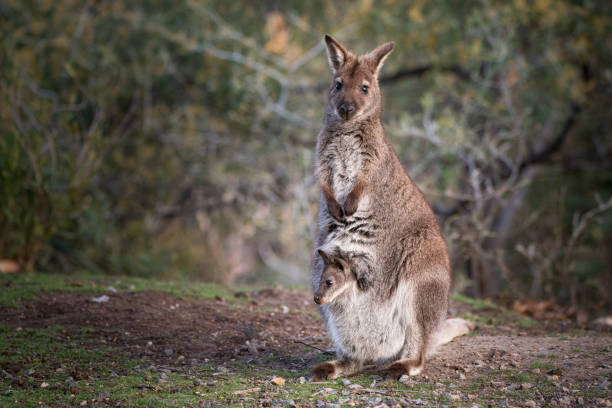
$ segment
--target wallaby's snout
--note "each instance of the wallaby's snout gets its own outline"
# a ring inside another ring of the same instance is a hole
[[[338,108],[338,113],[344,120],[348,120],[352,117],[356,110],[354,104],[347,102],[342,102]]]
[[[314,302],[317,304],[321,304],[321,300],[320,296],[316,295],[314,297]]]

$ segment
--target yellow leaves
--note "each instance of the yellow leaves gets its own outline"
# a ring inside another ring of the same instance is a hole
[[[269,52],[277,54],[282,54],[287,50],[289,36],[284,17],[280,12],[272,12],[267,15],[266,25],[266,29],[270,40],[266,43],[265,48]]]
[[[362,0],[360,10],[361,14],[366,14],[371,10],[373,2],[372,0]]]
[[[535,9],[540,12],[545,13],[549,12],[550,10],[551,12],[550,7],[552,3],[552,0],[536,0],[535,3]]]
[[[413,5],[408,11],[408,15],[410,19],[414,22],[418,23],[422,23],[424,22],[424,18],[421,11],[421,6],[419,5]]]

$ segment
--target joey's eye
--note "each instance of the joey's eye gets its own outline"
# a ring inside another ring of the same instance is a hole
[[[370,88],[366,85],[362,85],[361,89],[363,93],[367,94],[369,89]]]
[[[342,83],[338,81],[335,84],[335,88],[336,90],[340,90],[342,87]]]
[[[326,280],[326,282],[325,282],[328,287],[331,286],[332,286],[333,283],[332,280]]]

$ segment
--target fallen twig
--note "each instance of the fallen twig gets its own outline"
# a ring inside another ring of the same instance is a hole
[[[296,339],[291,339],[293,342],[302,344],[317,350],[321,352],[326,354],[333,355],[334,353],[322,349],[316,346],[312,345],[300,340]]]

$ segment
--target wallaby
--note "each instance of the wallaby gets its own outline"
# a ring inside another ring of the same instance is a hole
[[[377,77],[382,64],[393,48],[393,43],[386,43],[364,55],[356,55],[348,51],[332,37],[326,35],[325,40],[329,62],[333,73],[323,128],[317,138],[315,171],[321,187],[321,198],[315,246],[325,253],[340,248],[359,284],[357,290],[349,290],[332,303],[318,305],[336,347],[337,360],[317,365],[313,370],[312,379],[334,378],[359,372],[366,360],[377,364],[390,363],[388,377],[398,378],[403,374],[416,375],[422,370],[426,354],[437,345],[469,330],[469,324],[461,319],[446,320],[450,285],[450,266],[446,245],[433,212],[422,194],[405,172],[384,131],[381,120],[382,102]],[[320,256],[314,255],[311,269],[313,289],[318,290],[325,264]]]
[[[357,280],[348,263],[340,257],[328,254],[321,250],[318,250],[318,253],[321,257],[325,265],[321,276],[318,288],[315,290],[314,301],[318,304],[325,304],[333,302],[336,298],[344,293],[349,287],[357,288]]]

